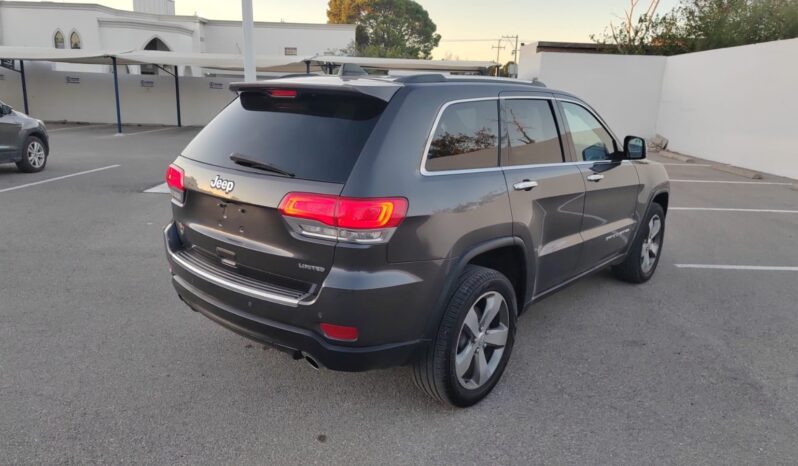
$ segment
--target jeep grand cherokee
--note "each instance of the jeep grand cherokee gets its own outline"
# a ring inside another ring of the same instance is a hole
[[[417,385],[437,400],[459,406],[472,405],[488,394],[502,375],[514,345],[517,315],[531,304],[585,275],[609,267],[622,279],[640,284],[652,277],[661,254],[670,185],[662,165],[647,162],[644,140],[630,136],[620,142],[591,107],[573,95],[517,80],[457,77],[430,74],[397,78],[297,77],[231,85],[238,97],[198,134],[166,172],[172,195],[173,219],[164,231],[173,284],[187,306],[229,329],[329,369],[355,371],[411,364]]]

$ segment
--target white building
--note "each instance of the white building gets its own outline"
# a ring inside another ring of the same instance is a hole
[[[240,21],[211,20],[195,16],[174,15],[174,0],[134,0],[134,11],[121,10],[95,4],[48,2],[0,1],[0,46],[27,46],[119,51],[130,50],[163,50],[188,53],[224,53],[241,54],[242,30]],[[254,27],[254,42],[256,55],[307,55],[322,54],[347,47],[355,38],[355,25],[255,22]],[[59,71],[107,71],[109,67],[89,65],[53,64],[53,69]],[[129,66],[126,71],[132,74],[158,74],[159,69],[149,66]],[[181,75],[200,75],[207,71],[197,67],[185,66],[180,71]],[[237,0],[226,0],[238,7]]]

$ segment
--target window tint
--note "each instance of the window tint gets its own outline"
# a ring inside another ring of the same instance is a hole
[[[452,104],[445,109],[439,121],[434,133],[427,156],[426,169],[430,171],[469,169],[494,167],[498,166],[498,109],[496,100],[487,100]]]
[[[610,159],[611,154],[617,150],[614,142],[610,134],[606,131],[598,120],[587,110],[583,107],[574,103],[563,102],[562,104],[566,120],[568,124],[571,137],[578,157],[586,161],[605,160]]]
[[[386,104],[381,100],[362,95],[299,90],[295,98],[274,98],[262,92],[244,92],[205,127],[189,144],[182,153],[186,157],[218,166],[244,170],[249,170],[230,160],[230,155],[235,153],[250,159],[263,162],[294,174],[297,178],[339,183],[345,182]]]
[[[504,103],[504,125],[509,142],[507,165],[522,165],[556,163],[563,162],[562,150],[551,106],[548,100],[516,99],[506,99]]]

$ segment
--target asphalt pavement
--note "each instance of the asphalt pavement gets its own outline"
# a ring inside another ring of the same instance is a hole
[[[769,176],[754,181],[698,164],[682,164],[652,155],[650,159],[666,162],[673,184],[662,259],[654,279],[639,287],[620,282],[605,272],[594,275],[535,305],[520,318],[516,346],[503,380],[483,403],[469,409],[451,409],[434,403],[414,387],[408,368],[352,374],[316,370],[222,328],[182,305],[171,286],[162,244],[162,229],[170,217],[169,195],[143,192],[162,183],[165,167],[198,130],[194,128],[128,127],[125,136],[114,136],[114,126],[51,125],[52,154],[45,172],[29,175],[17,173],[13,165],[0,166],[0,464],[91,463],[280,464],[795,464],[798,453],[798,196],[786,180]]]

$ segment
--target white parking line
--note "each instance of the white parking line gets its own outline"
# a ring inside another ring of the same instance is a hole
[[[82,175],[101,171],[121,166],[117,164],[85,171],[61,176],[38,181],[3,189],[0,189],[0,193],[7,192],[51,182]]]
[[[784,185],[789,186],[793,184],[788,182],[770,182],[748,181],[731,181],[709,180],[696,180],[674,179],[668,180],[672,182],[695,183],[706,183],[729,184],[739,184],[762,185]]]
[[[746,270],[769,271],[798,271],[798,267],[784,266],[763,266],[741,265],[704,264],[674,264],[678,268],[707,269],[734,270]]]
[[[657,162],[662,165],[669,166],[677,166],[698,167],[711,167],[711,165],[709,164],[686,163],[669,163]]]
[[[728,208],[719,208],[697,207],[669,207],[668,210],[687,211],[709,211],[732,212],[740,212],[763,213],[795,214],[798,214],[798,210],[763,209]]]
[[[101,136],[101,138],[111,138],[119,136],[133,136],[141,134],[147,134],[166,131],[177,129],[180,129],[177,127],[167,127],[165,128],[161,128],[149,130],[135,132],[127,133],[117,133],[113,135],[107,136]]]
[[[78,125],[67,127],[51,129],[48,130],[48,133],[70,130],[79,130],[91,128],[97,128],[104,127],[113,126],[113,124],[88,124],[86,125]]]
[[[145,193],[153,193],[166,194],[170,193],[170,190],[166,182],[163,183],[155,186],[143,191]]]

